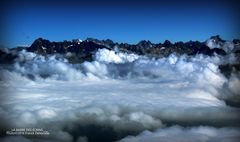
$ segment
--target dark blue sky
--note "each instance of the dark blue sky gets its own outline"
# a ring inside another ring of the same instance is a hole
[[[87,3],[75,5],[74,4],[65,6],[66,5],[52,6],[53,5],[43,6],[35,4],[28,6],[13,6],[6,11],[5,18],[8,40],[4,43],[9,46],[24,45],[30,45],[36,38],[41,37],[54,41],[69,40],[77,38],[83,39],[90,37],[101,39],[111,39],[117,42],[137,43],[141,39],[149,40],[156,43],[161,42],[167,39],[173,41],[179,41],[198,40],[203,41],[210,37],[210,36],[219,34],[223,39],[231,39],[239,37],[237,30],[236,12],[233,7],[224,4],[204,3],[193,3],[189,4],[171,3],[149,3],[145,2],[138,4],[136,1],[132,3],[111,4],[105,3]]]

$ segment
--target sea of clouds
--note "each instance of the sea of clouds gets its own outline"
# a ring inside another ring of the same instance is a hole
[[[160,141],[216,141],[220,140],[225,141],[235,141],[240,138],[240,109],[226,104],[225,100],[239,102],[240,94],[240,77],[238,72],[232,73],[230,77],[226,77],[219,71],[219,65],[239,63],[234,54],[229,54],[226,56],[212,56],[198,55],[191,57],[186,55],[180,56],[173,54],[165,58],[158,59],[132,54],[117,52],[105,49],[99,49],[94,56],[94,61],[90,62],[86,61],[80,64],[70,64],[67,59],[57,55],[42,56],[22,50],[18,53],[18,57],[13,65],[0,65],[0,89],[1,93],[0,97],[1,101],[0,108],[0,123],[1,129],[6,130],[13,128],[42,128],[50,132],[50,136],[8,136],[0,138],[1,141],[104,141]]]

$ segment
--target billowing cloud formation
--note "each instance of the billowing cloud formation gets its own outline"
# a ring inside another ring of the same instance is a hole
[[[235,46],[237,47],[235,47],[233,42],[229,41],[221,42],[223,41],[217,41],[220,39],[209,39],[206,41],[206,45],[211,49],[215,48],[219,48],[223,49],[226,53],[230,53],[238,48],[239,50],[239,47]]]
[[[120,140],[120,142],[160,142],[158,141],[165,142],[193,142],[191,141],[198,142],[238,142],[240,137],[239,129],[233,128],[221,128],[217,129],[212,127],[203,127],[183,128],[178,126],[174,126],[168,128],[160,129],[154,132],[146,131],[135,137],[134,136],[130,136],[124,139]]]
[[[231,96],[238,96],[239,76],[236,72],[230,78],[226,78],[220,71],[218,65],[237,62],[233,54],[224,57],[218,56],[210,57],[202,55],[198,55],[194,57],[182,56],[177,56],[173,54],[166,58],[156,59],[151,59],[147,57],[123,53],[117,53],[105,49],[101,49],[96,53],[94,61],[80,64],[71,64],[65,59],[58,55],[46,57],[23,51],[20,52],[13,66],[1,66],[0,87],[5,92],[0,95],[2,100],[0,108],[0,115],[2,116],[0,124],[7,129],[14,127],[38,127],[46,129],[50,131],[51,135],[46,137],[38,137],[39,140],[49,139],[57,141],[97,141],[93,138],[99,138],[104,141],[113,141],[118,140],[130,134],[134,135],[146,130],[154,130],[175,124],[186,126],[192,126],[207,125],[225,127],[235,126],[239,128],[240,116],[240,110],[226,105],[223,99],[237,98]],[[183,133],[189,134],[189,137],[195,136],[195,128],[191,129],[178,128],[174,128],[158,129],[161,131],[166,131],[166,137],[171,136],[171,132],[176,135]],[[210,127],[204,128],[199,127],[197,133],[201,130],[206,131],[216,131],[216,139],[224,130]],[[233,130],[234,134],[240,130]],[[105,138],[107,133],[109,139]],[[229,93],[224,93],[223,89]],[[5,125],[6,121],[10,124]],[[199,137],[199,141],[203,140]]]
[[[119,52],[121,53],[115,53],[115,51],[104,49],[98,49],[100,50],[96,53],[95,57],[96,55],[96,60],[99,61],[107,62],[108,63],[112,62],[113,63],[120,63],[131,62],[139,58],[140,57],[134,54],[129,54]]]

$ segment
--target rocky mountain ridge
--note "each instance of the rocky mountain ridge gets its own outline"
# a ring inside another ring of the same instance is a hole
[[[183,42],[181,41],[173,43],[167,39],[162,43],[153,43],[147,40],[142,40],[136,44],[120,43],[114,42],[109,39],[104,40],[100,40],[92,38],[88,38],[84,41],[77,39],[70,41],[65,40],[61,42],[50,41],[46,39],[39,38],[34,41],[31,46],[27,47],[21,47],[9,49],[4,49],[6,50],[1,49],[0,54],[1,55],[0,59],[0,63],[11,62],[11,60],[17,56],[13,53],[24,49],[29,52],[31,52],[42,55],[47,55],[58,54],[63,55],[72,63],[80,63],[86,61],[91,61],[95,53],[98,49],[102,49],[104,48],[118,52],[121,51],[121,52],[134,53],[139,55],[143,55],[156,58],[166,57],[173,53],[177,55],[181,55],[186,54],[190,56],[201,54],[212,56],[215,54],[221,55],[223,56],[232,53],[240,53],[240,39],[235,39],[231,41],[222,40],[219,35],[211,37],[207,40],[203,42],[197,41],[193,41]]]

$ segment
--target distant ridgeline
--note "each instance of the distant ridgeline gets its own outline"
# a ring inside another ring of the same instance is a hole
[[[173,53],[177,55],[181,55],[185,54],[191,56],[198,54],[202,54],[212,56],[216,54],[224,56],[232,53],[236,53],[238,57],[240,53],[240,39],[235,39],[231,41],[222,40],[218,34],[217,36],[213,36],[209,39],[204,42],[195,41],[181,42],[183,41],[172,43],[168,40],[163,43],[158,43],[156,44],[149,41],[143,40],[136,44],[120,43],[114,42],[110,39],[104,40],[100,40],[91,38],[87,38],[87,39],[83,41],[78,39],[70,41],[57,42],[51,41],[45,39],[39,38],[34,41],[30,47],[19,47],[8,49],[4,48],[0,48],[0,63],[9,63],[18,55],[13,53],[19,51],[24,50],[31,52],[42,55],[47,55],[58,54],[62,55],[69,60],[70,63],[80,63],[86,61],[92,61],[95,52],[99,49],[105,48],[111,50],[118,52],[123,52],[132,53],[140,55],[144,55],[150,57],[159,58],[166,57]]]

